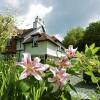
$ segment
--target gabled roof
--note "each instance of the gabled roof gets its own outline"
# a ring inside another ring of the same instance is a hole
[[[19,30],[19,34],[17,35],[17,39],[21,38],[25,39],[23,41],[24,44],[28,43],[32,43],[33,39],[32,41],[33,38],[31,37],[35,36],[39,36],[38,41],[37,39],[38,42],[43,41],[49,41],[58,46],[62,47],[64,50],[65,48],[59,40],[54,36],[49,36],[49,35],[45,33],[41,33],[37,32],[37,33],[30,34],[32,31],[36,31],[32,28],[30,29],[25,30],[27,29],[21,30]],[[25,37],[29,34],[31,35],[26,39]],[[57,42],[57,41],[60,43],[59,45]],[[61,45],[60,46],[60,44],[61,44]]]
[[[29,28],[31,29],[16,29],[18,30],[18,34],[17,34],[16,38],[23,38],[29,33],[33,31],[33,28]]]

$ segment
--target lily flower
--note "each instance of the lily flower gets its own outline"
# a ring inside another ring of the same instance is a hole
[[[75,57],[76,55],[77,48],[73,49],[73,45],[69,45],[68,49],[66,49],[67,55],[69,57]]]
[[[61,68],[65,68],[68,67],[69,68],[71,64],[71,63],[67,57],[65,56],[63,57],[59,60],[59,66],[60,64]]]
[[[23,53],[23,57],[24,56],[22,60],[22,62],[18,62],[17,65],[21,66],[24,70],[21,74],[19,78],[21,81],[21,79],[25,79],[26,78],[30,75],[34,76],[37,80],[42,80],[42,77],[41,76],[43,71],[47,70],[49,66],[45,64],[46,65],[44,65],[40,63],[40,58],[37,57],[36,56],[32,62],[31,58],[31,54],[29,53]]]
[[[50,67],[50,70],[53,74],[53,78],[48,78],[49,83],[50,82],[53,82],[54,83],[54,87],[55,85],[58,89],[60,86],[60,88],[64,86],[69,79],[69,74],[67,74],[65,69],[60,69],[60,70],[56,68],[52,67],[51,69]]]

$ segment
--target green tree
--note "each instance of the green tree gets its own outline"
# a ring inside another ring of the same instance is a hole
[[[100,21],[95,22],[91,23],[90,23],[88,27],[86,27],[85,36],[84,34],[83,42],[83,46],[85,46],[85,44],[90,45],[93,43],[95,43],[96,46],[100,47]]]
[[[84,29],[80,27],[78,27],[73,29],[72,29],[68,32],[64,38],[63,43],[65,47],[69,47],[67,46],[72,45],[76,47],[77,45],[78,47],[79,42],[83,39],[84,33]]]
[[[1,53],[4,49],[7,42],[7,39],[11,38],[12,36],[16,34],[16,30],[14,24],[14,18],[10,16],[6,15],[0,15],[0,51]]]

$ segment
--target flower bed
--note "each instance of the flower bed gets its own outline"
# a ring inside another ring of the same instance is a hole
[[[47,100],[45,99],[52,100],[75,100],[73,99],[79,100],[84,99],[80,97],[77,92],[73,85],[70,84],[70,77],[78,74],[75,74],[80,72],[80,69],[85,68],[82,66],[87,64],[83,62],[82,63],[83,57],[83,55],[81,60],[80,56],[81,58],[81,54],[79,53],[76,54],[76,50],[78,49],[73,49],[73,47],[72,46],[68,46],[70,47],[66,50],[66,56],[62,57],[57,61],[56,61],[54,65],[47,64],[43,64],[40,62],[40,58],[36,57],[32,60],[31,58],[31,54],[27,53],[23,53],[23,58],[21,62],[17,62],[17,67],[15,58],[13,58],[7,61],[2,60],[1,62],[0,60],[0,99],[3,100],[17,100],[15,99],[24,100]],[[87,74],[92,75],[92,79],[95,79],[93,75],[91,73],[91,67],[87,67],[86,68],[86,70],[85,70]],[[74,97],[73,93],[78,94]],[[88,68],[88,71],[87,69]]]

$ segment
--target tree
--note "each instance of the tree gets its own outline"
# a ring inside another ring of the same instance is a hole
[[[94,43],[95,43],[96,46],[100,47],[100,21],[98,21],[96,22],[90,23],[88,27],[86,29],[85,34],[83,39],[84,45],[86,45],[84,44],[90,45]]]
[[[65,47],[68,47],[70,45],[74,45],[72,46],[77,47],[79,43],[83,38],[84,34],[84,29],[80,27],[79,27],[72,29],[68,32],[64,38],[63,43]]]
[[[9,39],[14,35],[16,34],[16,30],[14,25],[14,21],[13,17],[6,15],[0,15],[0,51],[1,53],[4,49],[8,39]]]

